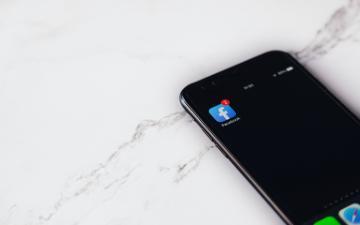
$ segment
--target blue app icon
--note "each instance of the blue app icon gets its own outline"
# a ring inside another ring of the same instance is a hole
[[[230,105],[228,100],[223,100],[222,103],[211,108],[209,110],[210,115],[218,122],[221,123],[235,117],[236,115],[236,113]]]
[[[355,225],[360,224],[360,205],[358,204],[353,204],[341,210],[339,213],[340,216],[346,224],[351,225]]]

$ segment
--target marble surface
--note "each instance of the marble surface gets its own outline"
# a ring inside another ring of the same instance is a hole
[[[283,223],[258,194],[212,144],[180,106],[178,100],[179,91],[187,84],[263,52],[274,49],[290,51],[356,113],[360,113],[360,0],[324,0],[314,1],[292,0],[195,0],[172,1],[158,0],[60,0],[54,1],[36,0],[30,1],[22,0],[12,1],[2,0],[0,6],[0,225],[187,225],[209,224],[274,225]]]

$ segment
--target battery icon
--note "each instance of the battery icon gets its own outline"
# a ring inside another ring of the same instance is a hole
[[[288,72],[293,70],[294,68],[291,66],[290,66],[286,68],[287,73]]]

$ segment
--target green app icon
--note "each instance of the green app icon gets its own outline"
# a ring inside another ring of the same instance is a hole
[[[328,216],[330,217],[327,217],[321,220],[316,222],[316,223],[313,224],[316,225],[341,225],[334,217]]]

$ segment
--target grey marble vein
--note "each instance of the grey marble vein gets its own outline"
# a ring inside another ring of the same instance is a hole
[[[129,146],[134,146],[140,142],[145,137],[148,130],[152,128],[167,128],[181,121],[190,121],[186,115],[185,111],[180,111],[166,115],[158,120],[145,120],[140,122],[137,126],[130,139],[120,145],[118,149],[111,154],[107,159],[100,163],[94,168],[83,174],[76,177],[69,182],[69,186],[75,186],[74,190],[60,196],[48,213],[38,217],[38,224],[44,224],[49,222],[66,203],[79,196],[91,190],[91,187],[95,185],[107,173],[106,169],[113,163],[116,163],[116,159],[121,156],[122,151],[129,150]],[[353,37],[359,32],[359,26],[360,0],[351,0],[345,5],[338,9],[329,19],[322,28],[319,29],[312,41],[301,50],[293,53],[298,59],[305,63],[318,58],[326,54],[343,41]],[[185,163],[179,163],[176,167],[176,174],[174,180],[176,183],[180,182],[193,171],[197,168],[205,154],[215,147],[212,145],[207,147]],[[122,176],[105,185],[104,190],[108,189],[113,185],[117,183],[125,184],[126,182],[136,170],[136,168],[131,168]]]
[[[302,50],[294,52],[293,53],[294,56],[304,63],[318,58],[326,54],[345,40],[354,39],[359,32],[360,28],[360,0],[349,0],[347,4],[341,7],[334,12],[326,23],[317,32],[315,36],[309,44],[305,46]]]
[[[137,125],[135,130],[130,140],[125,142],[119,146],[119,148],[115,151],[103,162],[98,164],[98,166],[91,170],[87,173],[80,175],[69,181],[67,186],[71,186],[71,190],[69,192],[66,188],[59,198],[54,204],[52,208],[48,213],[44,215],[40,215],[37,222],[40,224],[45,224],[50,221],[65,204],[75,198],[89,191],[94,185],[99,183],[99,180],[107,174],[106,169],[114,163],[116,158],[120,156],[122,151],[126,149],[139,143],[146,134],[147,131],[152,128],[165,128],[171,126],[185,118],[186,115],[184,111],[179,111],[165,116],[158,120],[144,120]],[[104,191],[110,188],[114,185],[120,183],[125,184],[132,174],[136,171],[136,167],[130,169],[124,174],[119,178],[117,178],[104,186]],[[192,120],[188,120],[189,122]]]
[[[6,224],[6,220],[7,222],[15,213],[15,209],[16,211],[17,205],[15,204],[11,205],[7,210],[7,215],[4,215],[4,217],[0,217],[0,223],[2,223]]]
[[[204,156],[205,155],[212,149],[215,148],[215,145],[212,145],[208,146],[202,151],[194,157],[190,159],[184,163],[177,165],[177,169],[176,174],[174,180],[177,183],[181,182],[182,180],[199,166],[200,162]]]
[[[119,146],[117,150],[112,153],[105,161],[98,164],[99,165],[87,173],[79,176],[75,179],[80,182],[84,180],[87,181],[93,179],[97,179],[100,174],[117,158],[122,151],[132,145],[136,144],[142,140],[148,130],[155,127],[162,128],[170,126],[174,124],[185,117],[185,112],[179,111],[180,112],[175,112],[167,115],[158,120],[144,120],[139,123],[136,127],[134,132],[132,135],[130,140],[123,143]]]

